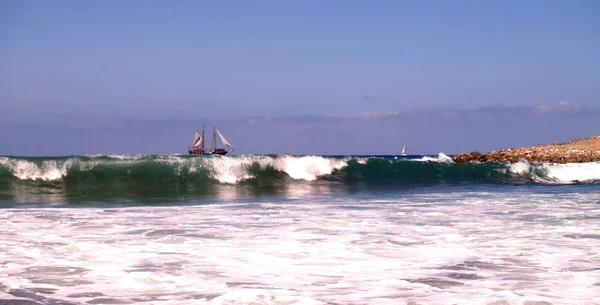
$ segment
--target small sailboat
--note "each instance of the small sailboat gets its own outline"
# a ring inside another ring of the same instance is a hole
[[[214,155],[212,154],[220,155],[224,155],[233,150],[232,146],[225,138],[215,126],[213,133],[212,149],[205,148],[205,136],[204,125],[201,132],[196,131],[192,146],[188,150],[189,155]],[[217,147],[217,141],[216,136],[219,136],[223,145],[229,148],[229,149]]]
[[[406,146],[404,145],[401,153],[400,156],[408,156],[407,152],[406,151]]]

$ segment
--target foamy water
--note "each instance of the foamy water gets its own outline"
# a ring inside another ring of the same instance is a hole
[[[437,162],[450,163],[454,163],[454,160],[450,157],[443,153],[439,153],[437,157],[435,157],[425,156],[419,159],[413,160],[416,161],[428,161]]]
[[[207,158],[206,162],[213,171],[213,177],[223,183],[234,184],[238,182],[253,177],[248,173],[248,169],[252,164],[256,163],[263,168],[267,167],[271,167],[279,171],[284,172],[293,179],[299,180],[312,181],[316,180],[318,177],[331,174],[335,170],[340,169],[346,166],[348,158],[344,159],[340,159],[326,158],[318,156],[283,156],[276,158],[265,156],[257,156],[250,155],[234,158]]]
[[[325,196],[312,193],[277,201],[266,198],[229,200],[196,206],[104,208],[100,207],[4,209],[0,215],[0,299],[31,300],[47,304],[68,303],[223,304],[545,304],[600,304],[600,191],[593,187],[562,186],[558,187],[540,187],[536,190],[472,191],[403,194],[399,193]]]
[[[319,156],[301,156],[281,155],[276,157],[260,155],[247,155],[227,157],[214,156],[210,157],[191,158],[178,155],[158,155],[154,156],[140,155],[131,156],[113,155],[89,155],[84,158],[78,157],[65,157],[53,159],[33,161],[34,158],[22,158],[0,157],[0,170],[4,168],[13,176],[21,180],[59,181],[67,176],[70,171],[91,171],[102,166],[111,166],[115,168],[126,167],[134,167],[140,165],[164,164],[169,166],[179,175],[188,171],[192,173],[204,169],[208,170],[210,177],[222,183],[233,185],[256,176],[249,170],[253,165],[257,165],[261,168],[272,168],[286,175],[295,180],[312,181],[331,174],[335,171],[346,168],[351,160],[363,165],[367,164],[371,158],[348,157],[342,158],[335,158]],[[600,162],[573,164],[530,163],[523,159],[518,162],[505,165],[505,172],[532,177],[536,181],[542,183],[567,183],[600,180]],[[436,158],[427,156],[413,159],[385,159],[391,164],[395,162],[432,162],[440,164],[454,164],[453,160],[441,152]]]

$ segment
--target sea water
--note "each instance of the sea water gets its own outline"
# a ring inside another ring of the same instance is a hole
[[[44,158],[0,157],[0,304],[581,304],[600,304],[600,163],[558,165],[523,161],[514,164],[482,163],[455,164],[446,155],[397,157],[391,156],[334,157],[277,155],[269,156],[111,156],[103,155]]]

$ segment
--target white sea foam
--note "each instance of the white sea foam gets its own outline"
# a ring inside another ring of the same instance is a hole
[[[297,156],[285,155],[274,157],[270,156],[252,155],[241,155],[243,156],[230,157],[214,156],[198,158],[181,158],[177,156],[163,156],[157,159],[156,162],[166,163],[173,167],[178,173],[185,167],[191,172],[194,172],[201,168],[205,168],[211,171],[212,177],[222,183],[235,184],[241,181],[254,177],[250,171],[250,167],[256,164],[263,169],[269,167],[285,173],[290,177],[297,180],[313,181],[322,176],[331,174],[335,170],[341,169],[346,166],[349,158],[340,159],[328,158],[317,156]]]
[[[331,174],[334,170],[344,168],[347,164],[347,159],[338,159],[326,158],[318,156],[304,156],[301,157],[287,156],[270,157],[266,156],[244,156],[233,158],[208,158],[211,167],[214,171],[215,178],[221,182],[226,183],[235,183],[252,177],[248,171],[248,169],[252,164],[256,163],[262,168],[271,167],[279,171],[284,172],[292,178],[298,180],[314,181],[321,176]]]
[[[332,173],[335,170],[341,169],[347,165],[347,159],[334,159],[315,156],[308,156],[300,157],[286,156],[284,157],[275,159],[273,164],[276,169],[284,171],[292,178],[311,181],[316,180],[319,176],[328,175]]]
[[[103,157],[111,159],[122,160],[137,160],[149,156],[144,154],[129,155],[109,154],[88,154],[90,155],[85,155],[86,157],[93,158],[101,158]]]
[[[425,156],[420,159],[416,159],[413,161],[428,161],[435,162],[450,163],[454,163],[454,161],[453,159],[442,152],[440,152],[437,157],[435,157]]]
[[[101,303],[103,299],[118,303],[185,304],[375,304],[522,304],[548,302],[554,304],[597,304],[600,300],[598,286],[600,257],[597,250],[600,246],[600,206],[589,203],[597,201],[598,192],[553,194],[529,192],[495,193],[467,192],[383,196],[374,194],[357,197],[332,196],[324,200],[313,200],[307,195],[301,203],[251,202],[246,204],[222,202],[218,204],[195,206],[105,208],[98,207],[6,209],[0,216],[0,246],[3,262],[0,283],[7,287],[24,291],[52,289],[52,294],[30,293],[48,298],[47,303]],[[0,298],[17,299],[8,290],[0,287]]]
[[[195,172],[201,169],[207,169],[214,178],[222,183],[233,184],[254,177],[249,169],[255,164],[263,169],[269,167],[285,173],[290,177],[297,180],[313,181],[323,176],[332,174],[336,170],[344,168],[352,158],[332,158],[317,156],[298,156],[284,155],[275,157],[271,156],[250,155],[227,157],[216,156],[195,158],[189,158],[176,155],[149,156],[143,155],[127,156],[117,155],[95,155],[89,159],[83,159],[75,157],[63,158],[39,161],[35,162],[29,159],[5,157],[0,157],[0,166],[7,168],[16,177],[23,180],[35,180],[54,181],[62,179],[76,165],[78,170],[86,171],[92,170],[100,164],[118,164],[122,166],[135,166],[141,162],[155,162],[167,164],[173,168],[178,175],[185,171]],[[518,175],[528,175],[534,180],[544,183],[570,183],[576,181],[583,181],[600,180],[600,162],[572,164],[530,163],[523,159],[516,163],[508,165],[506,172]],[[441,152],[437,157],[425,157],[407,161],[453,163],[452,159]],[[368,158],[354,158],[360,164],[367,164]],[[107,157],[111,160],[100,158]]]
[[[253,177],[248,173],[248,169],[254,162],[259,161],[251,156],[243,156],[235,158],[229,158],[225,157],[213,156],[207,160],[207,162],[213,170],[214,174],[214,178],[218,180],[222,183],[234,184],[238,182]]]
[[[86,157],[93,158],[97,158],[107,156],[104,154],[97,153],[95,154],[88,154],[84,156]]]
[[[509,171],[514,174],[523,175],[529,175],[538,182],[549,183],[572,183],[578,181],[580,182],[600,180],[600,162],[582,163],[555,164],[551,163],[537,163],[539,162],[530,163],[524,159],[520,159],[519,162],[513,163],[509,165]]]
[[[105,156],[112,159],[123,160],[138,160],[142,158],[149,156],[147,155],[142,154],[132,155],[119,155],[111,154]]]
[[[74,161],[73,159],[67,159],[63,161],[47,160],[42,162],[41,166],[39,166],[33,162],[21,159],[14,159],[6,157],[0,157],[0,166],[3,166],[9,169],[15,177],[24,180],[42,180],[47,181],[58,180],[65,176],[69,168],[73,165]]]
[[[529,162],[525,159],[520,159],[518,162],[510,164],[509,167],[510,172],[514,173],[515,174],[526,174],[530,172],[531,170],[531,166]]]
[[[595,180],[600,180],[600,162],[592,162],[590,163],[579,163],[557,164],[542,164],[543,168],[546,170],[548,177],[555,179],[561,182],[586,181]]]

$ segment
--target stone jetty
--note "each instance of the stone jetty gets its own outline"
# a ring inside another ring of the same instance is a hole
[[[569,163],[574,163],[595,162],[600,161],[600,135],[582,139],[577,139],[563,143],[545,144],[529,147],[507,149],[485,153],[475,152],[471,152],[470,154],[462,153],[453,158],[456,163],[475,161],[484,162],[518,162],[521,157],[531,162]]]

